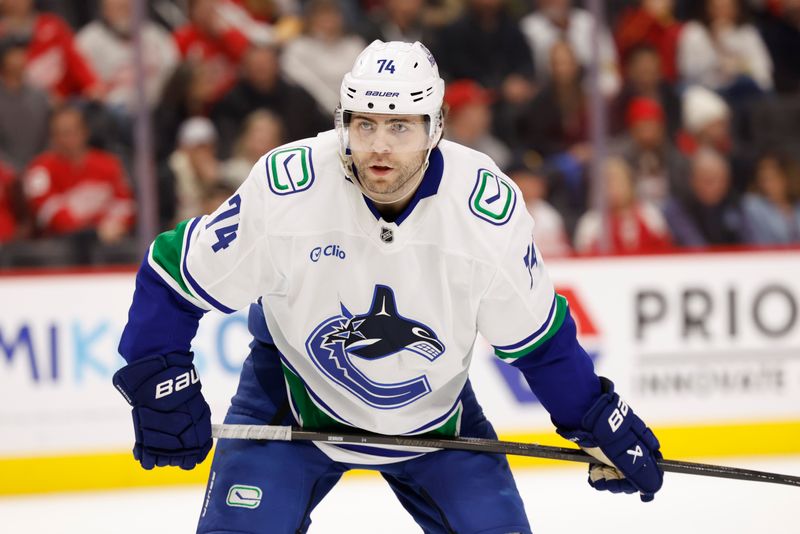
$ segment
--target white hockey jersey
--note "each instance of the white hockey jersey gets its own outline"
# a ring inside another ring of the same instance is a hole
[[[239,191],[213,214],[183,222],[172,239],[158,238],[151,248],[149,263],[183,297],[203,309],[238,310],[261,298],[268,329],[280,353],[296,420],[304,427],[330,421],[380,434],[458,433],[461,408],[458,398],[466,382],[476,336],[479,331],[505,360],[524,356],[554,333],[565,316],[566,302],[557,296],[532,241],[533,224],[517,187],[483,154],[443,139],[431,155],[429,168],[410,206],[393,222],[387,222],[342,172],[334,130],[277,148],[260,159]],[[395,459],[376,459],[323,444],[322,449],[337,461],[376,463]]]

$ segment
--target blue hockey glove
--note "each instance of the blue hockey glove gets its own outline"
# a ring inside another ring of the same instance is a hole
[[[558,434],[575,443],[604,464],[590,464],[588,481],[591,486],[599,490],[607,490],[613,493],[640,493],[642,501],[647,502],[653,500],[655,493],[661,488],[663,481],[663,472],[655,461],[662,458],[659,449],[660,445],[654,434],[623,400],[614,391],[612,381],[600,376],[603,393],[582,419],[582,428],[578,430],[557,429]]]
[[[192,355],[175,353],[164,356],[158,355],[136,360],[117,371],[113,378],[113,383],[131,405],[135,435],[134,456],[146,470],[156,466],[178,466],[184,469],[191,469],[204,460],[212,446],[210,410],[201,392],[201,385],[192,362]]]

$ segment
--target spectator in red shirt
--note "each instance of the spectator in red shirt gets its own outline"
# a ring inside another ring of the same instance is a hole
[[[72,30],[62,18],[49,13],[37,13],[34,9],[33,0],[3,0],[0,4],[0,36],[13,35],[24,38],[28,41],[27,56],[26,77],[33,85],[47,91],[57,101],[73,96],[80,95],[90,99],[99,99],[102,94],[102,86],[91,68],[75,46]]]
[[[640,201],[635,197],[631,167],[622,159],[613,157],[607,159],[604,166],[604,176],[606,183],[606,193],[608,212],[608,236],[609,252],[620,254],[634,254],[661,251],[669,249],[672,243],[666,221],[660,211],[650,203]],[[601,252],[602,214],[596,210],[591,210],[582,216],[578,223],[575,238],[575,250],[581,254],[591,254]]]
[[[107,244],[117,242],[129,232],[134,218],[134,202],[121,164],[117,158],[109,153],[91,148],[87,145],[89,133],[81,112],[75,108],[65,107],[56,112],[51,119],[51,150],[39,155],[31,164],[24,178],[24,188],[37,229],[44,235],[65,235],[89,231],[94,231],[101,242]]]
[[[640,7],[627,9],[622,15],[616,29],[615,37],[619,51],[623,61],[627,61],[628,55],[639,46],[646,45],[654,47],[660,55],[662,71],[666,80],[674,83],[677,79],[677,64],[676,60],[678,40],[683,25],[674,18],[674,0],[642,0]]]
[[[173,34],[182,57],[191,60],[200,60],[208,64],[213,69],[213,77],[216,81],[215,96],[220,97],[232,86],[236,78],[237,68],[250,44],[246,36],[235,28],[229,26],[219,12],[219,0],[190,0],[189,5],[189,24],[179,29]]]

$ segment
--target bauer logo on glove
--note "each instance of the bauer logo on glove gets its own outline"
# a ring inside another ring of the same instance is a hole
[[[622,424],[625,416],[628,414],[629,407],[620,397],[617,409],[614,410],[608,420],[609,425],[612,431],[612,433],[617,431]]]
[[[654,434],[623,400],[614,391],[613,382],[600,376],[602,394],[584,416],[581,425],[582,429],[570,430],[560,428],[556,430],[560,435],[574,442],[602,463],[590,464],[588,482],[594,489],[611,491],[613,493],[640,493],[642,501],[647,502],[652,499],[663,483],[663,472],[656,462],[663,457],[659,451],[660,445]]]
[[[204,460],[212,446],[210,415],[210,409],[203,397],[200,382],[192,361],[192,354],[173,353],[166,355],[155,355],[135,360],[116,372],[112,382],[132,407],[132,413],[135,435],[134,456],[146,470],[157,466],[178,466],[184,469],[191,469]]]
[[[192,370],[182,374],[173,379],[169,379],[156,385],[155,392],[155,399],[161,398],[186,388],[187,386],[200,382],[195,369],[193,368]]]

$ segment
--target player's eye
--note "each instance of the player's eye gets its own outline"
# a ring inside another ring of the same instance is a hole
[[[358,129],[365,132],[369,132],[374,130],[374,126],[373,123],[367,121],[361,120],[362,121],[358,121],[357,125]]]
[[[402,122],[396,122],[391,124],[391,130],[396,133],[403,133],[409,130],[409,128],[407,124]]]

